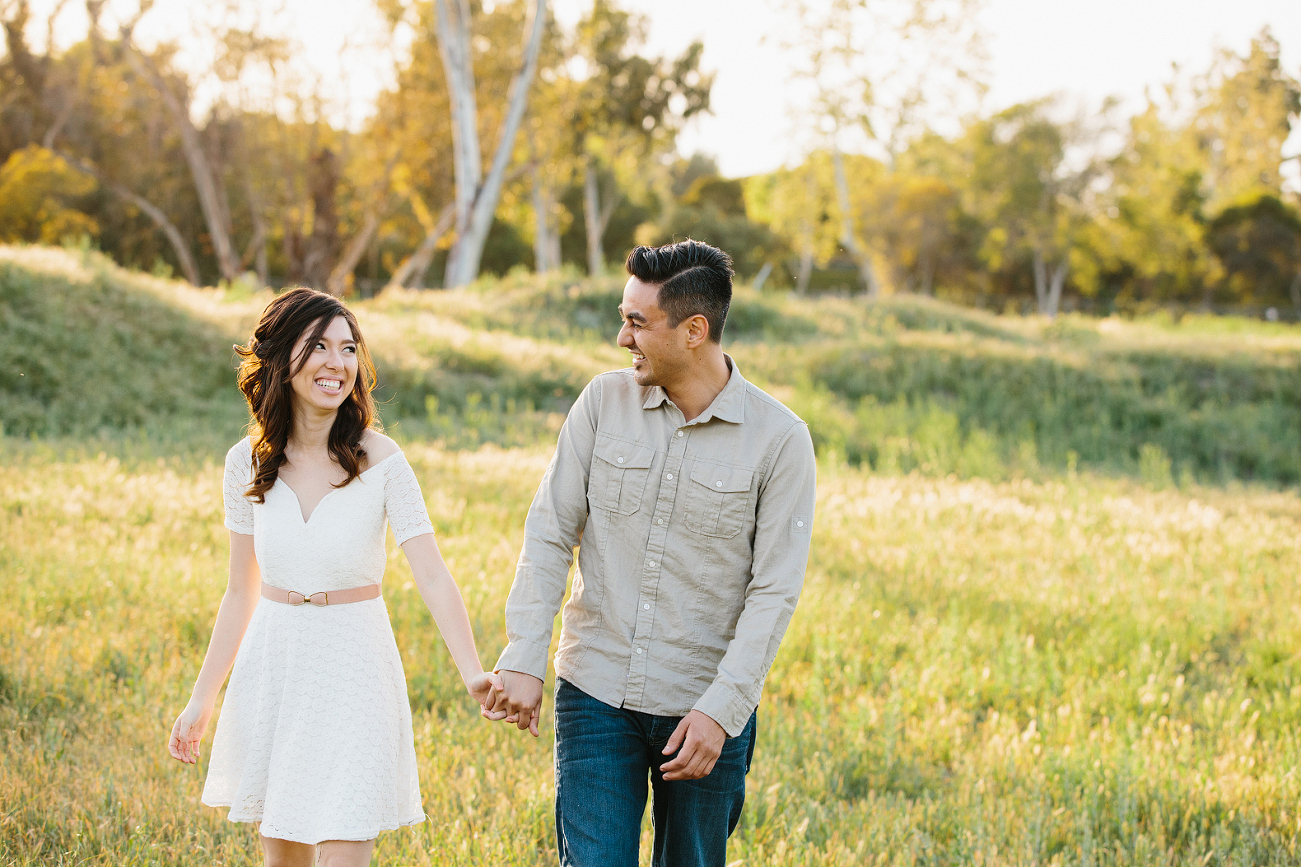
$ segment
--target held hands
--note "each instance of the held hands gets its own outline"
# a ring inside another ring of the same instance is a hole
[[[492,696],[501,691],[502,687],[501,676],[495,673],[482,671],[464,682],[470,694],[482,707],[486,707],[488,702]]]
[[[702,779],[711,772],[721,753],[726,739],[726,732],[714,719],[697,710],[692,710],[680,721],[663,750],[663,755],[672,755],[676,750],[678,755],[659,767],[666,781]]]
[[[500,720],[515,724],[520,730],[527,730],[535,737],[539,736],[539,722],[543,691],[543,681],[531,675],[503,669],[499,674],[500,686],[490,692],[487,699],[482,704],[482,715],[487,719],[495,721]]]
[[[177,718],[172,728],[168,744],[169,753],[179,761],[189,764],[196,764],[200,756],[200,744],[214,708],[197,705],[192,700],[183,710]]]

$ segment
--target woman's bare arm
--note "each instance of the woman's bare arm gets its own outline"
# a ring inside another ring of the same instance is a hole
[[[168,743],[170,755],[183,762],[194,764],[199,758],[199,745],[215,707],[216,698],[231,668],[243,637],[260,597],[261,577],[255,554],[253,536],[231,531],[230,536],[230,563],[228,585],[221,602],[207,652],[188,703],[175,722]]]
[[[482,705],[494,685],[501,689],[496,676],[483,670],[477,651],[467,611],[458,587],[443,558],[432,533],[426,533],[408,540],[401,546],[410,564],[415,582],[441,633],[469,693]]]

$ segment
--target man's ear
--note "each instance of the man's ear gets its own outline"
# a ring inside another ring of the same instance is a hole
[[[709,322],[703,314],[696,314],[687,318],[687,328],[688,348],[695,350],[709,339]]]

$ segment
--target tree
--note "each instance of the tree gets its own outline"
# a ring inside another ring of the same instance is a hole
[[[96,183],[50,151],[37,145],[30,145],[23,149],[14,151],[0,168],[0,242],[28,242],[55,244],[69,237],[94,236],[99,228],[93,218],[70,204],[94,191]]]
[[[1194,85],[1202,103],[1190,129],[1207,168],[1205,176],[1207,209],[1212,213],[1244,196],[1264,192],[1278,195],[1281,190],[1282,149],[1290,134],[1293,119],[1301,113],[1301,83],[1282,70],[1279,44],[1266,27],[1252,42],[1246,57],[1223,51],[1218,54],[1209,72]]]
[[[746,197],[750,213],[779,237],[786,239],[791,248],[798,253],[798,263],[793,269],[795,276],[795,291],[801,294],[807,293],[815,264],[824,263],[836,253],[840,229],[833,218],[836,206],[831,192],[835,187],[831,179],[831,162],[829,153],[821,151],[809,155],[801,165],[793,168],[783,168],[771,174],[746,179]]]
[[[157,114],[148,92],[127,85],[131,75],[122,61],[118,44],[102,39],[94,25],[99,5],[92,2],[90,38],[58,56],[53,51],[53,23],[61,5],[52,13],[47,26],[46,54],[36,55],[25,40],[31,12],[25,0],[19,0],[3,19],[8,55],[0,60],[0,81],[4,95],[0,102],[0,156],[40,143],[40,152],[63,161],[65,169],[76,172],[113,197],[83,196],[77,204],[96,213],[79,223],[125,263],[157,264],[163,251],[154,248],[151,231],[136,228],[141,213],[165,236],[186,279],[199,283],[199,271],[184,230],[165,213],[177,193],[183,200],[185,191],[173,182],[169,145],[158,133]],[[67,213],[52,219],[52,226],[39,232],[43,236],[63,234]],[[10,173],[11,185],[20,174],[24,183],[35,183],[42,173]],[[69,177],[59,183],[65,193],[84,183]],[[40,195],[36,190],[21,193],[15,189],[14,196]],[[184,214],[189,202],[171,210]]]
[[[1224,268],[1223,286],[1231,300],[1277,306],[1291,302],[1297,314],[1301,318],[1301,212],[1273,195],[1264,193],[1249,197],[1224,209],[1208,226],[1208,241]]]
[[[725,250],[731,255],[737,274],[744,279],[754,279],[767,264],[770,273],[772,261],[780,262],[784,252],[780,239],[762,224],[751,220],[747,213],[744,182],[724,178],[716,172],[695,178],[679,199],[668,207],[657,222],[643,226],[638,233],[638,242],[650,245],[660,245],[687,237],[706,242]]]
[[[713,77],[700,71],[699,66],[703,45],[696,41],[676,60],[643,57],[635,52],[644,38],[645,20],[615,6],[611,0],[595,0],[590,14],[580,21],[574,54],[586,68],[586,76],[580,80],[572,126],[575,153],[580,159],[583,177],[583,208],[589,273],[598,274],[605,270],[603,239],[619,201],[619,174],[633,175],[641,171],[654,153],[670,150],[685,120],[708,109]]]
[[[830,152],[840,243],[858,265],[864,290],[874,297],[882,286],[876,271],[877,242],[865,239],[855,218],[856,207],[844,155],[847,148],[874,151],[890,167],[905,143],[925,129],[927,109],[969,91],[984,92],[978,80],[984,53],[975,16],[978,0],[789,0],[786,9],[797,20],[791,37],[782,40],[801,60],[796,75],[809,86],[809,121],[818,134],[810,149],[822,147]]]
[[[214,250],[220,275],[225,280],[235,280],[241,272],[239,260],[231,237],[233,227],[222,178],[217,174],[191,117],[190,94],[185,82],[177,76],[165,76],[157,61],[133,45],[133,31],[139,17],[121,27],[120,37],[126,56],[141,79],[160,95],[180,140]],[[141,15],[150,8],[147,3],[141,7]]]
[[[1109,212],[1101,224],[1107,236],[1097,254],[1115,286],[1112,291],[1121,304],[1179,302],[1195,301],[1213,280],[1214,263],[1205,242],[1205,166],[1193,137],[1176,120],[1182,113],[1175,104],[1165,110],[1152,98],[1144,111],[1129,119],[1126,140],[1119,153],[1110,161]],[[1166,88],[1167,99],[1173,97],[1174,87]]]
[[[525,26],[527,38],[519,71],[511,83],[508,108],[488,171],[484,172],[479,140],[478,115],[471,34],[471,12],[469,0],[434,0],[437,32],[449,95],[455,172],[455,223],[457,238],[448,259],[445,282],[448,287],[464,286],[477,276],[485,242],[491,226],[534,74],[547,14],[546,0],[534,0],[530,19]]]
[[[1030,259],[1037,312],[1050,318],[1056,315],[1076,247],[1076,236],[1089,218],[1090,188],[1100,169],[1101,161],[1087,152],[1097,140],[1096,132],[1081,119],[1059,124],[1048,116],[1049,100],[1017,105],[971,126],[966,137],[972,160],[970,192],[974,212],[978,213],[989,228],[982,251],[987,263],[994,269]]]

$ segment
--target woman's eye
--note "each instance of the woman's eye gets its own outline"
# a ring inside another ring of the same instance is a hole
[[[345,347],[345,351],[354,354],[356,353],[356,347],[352,346],[348,346],[350,347]]]

